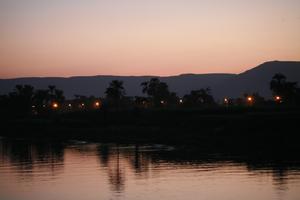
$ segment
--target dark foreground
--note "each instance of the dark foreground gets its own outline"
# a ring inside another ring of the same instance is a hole
[[[205,109],[198,110],[192,109],[145,110],[109,111],[106,110],[85,112],[63,113],[52,113],[51,115],[39,116],[33,116],[24,118],[6,117],[2,116],[1,135],[9,137],[40,139],[77,139],[108,142],[129,143],[155,143],[178,144],[195,144],[203,146],[232,147],[252,148],[261,147],[271,147],[273,148],[282,147],[294,149],[299,148],[300,135],[299,132],[300,112],[300,108],[227,108]]]

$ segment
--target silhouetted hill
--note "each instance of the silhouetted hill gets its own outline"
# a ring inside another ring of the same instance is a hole
[[[300,62],[283,62],[276,61],[265,63],[243,73],[237,75],[235,74],[185,74],[177,76],[159,77],[162,81],[167,82],[171,91],[175,91],[180,97],[188,93],[192,90],[211,86],[213,94],[216,98],[221,98],[225,96],[232,97],[239,97],[245,92],[258,92],[263,96],[268,97],[272,96],[269,90],[269,83],[273,75],[279,72],[285,74],[288,78],[288,80],[300,82]],[[138,96],[142,95],[140,84],[141,82],[146,81],[154,76],[87,76],[85,77],[80,77],[60,78],[56,77],[36,78],[37,77],[30,78],[0,79],[0,94],[5,94],[13,90],[14,86],[17,84],[28,84],[32,85],[36,88],[45,88],[49,85],[56,85],[59,89],[63,89],[67,98],[73,98],[74,94],[87,95],[104,96],[104,93],[110,81],[117,79],[124,81],[124,85],[129,96]]]
[[[32,85],[36,88],[47,88],[48,85],[56,85],[59,89],[63,89],[67,98],[73,98],[75,94],[86,95],[104,96],[105,89],[106,89],[111,81],[116,79],[124,81],[124,85],[126,89],[126,94],[130,96],[142,96],[142,89],[140,85],[142,82],[150,80],[153,76],[88,76],[86,77],[81,77],[59,78],[54,77],[44,78],[26,78],[8,79],[4,79],[0,80],[0,94],[7,93],[13,90],[14,86],[17,84],[28,84]],[[208,74],[196,75],[190,74],[188,75],[184,75],[165,77],[158,77],[163,81],[167,82],[171,90],[177,92],[181,96],[187,93],[191,90],[214,85],[221,81],[225,81],[235,75],[227,74]]]
[[[256,67],[242,73],[232,77],[229,79],[216,85],[213,89],[215,96],[220,97],[226,97],[224,96],[233,97],[240,97],[245,93],[250,93],[257,92],[264,97],[269,98],[272,96],[269,86],[271,79],[275,73],[281,73],[285,75],[289,81],[297,81],[300,85],[300,62],[282,61],[273,61],[271,62],[267,62],[260,65]]]

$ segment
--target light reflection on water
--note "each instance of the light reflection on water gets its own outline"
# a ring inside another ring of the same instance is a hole
[[[36,142],[1,139],[0,144],[0,199],[27,200],[44,199],[42,200],[69,199],[75,200],[84,199],[90,200],[103,199],[233,199],[265,199],[300,199],[300,161],[294,157],[284,154],[279,156],[259,155],[245,153],[235,154],[221,154],[215,151],[191,150],[185,148],[160,145],[127,145],[88,143],[75,141],[63,142]]]

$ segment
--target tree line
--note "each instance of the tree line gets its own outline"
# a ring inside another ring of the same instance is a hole
[[[64,92],[53,85],[49,85],[47,89],[39,89],[35,90],[33,86],[29,85],[16,85],[13,91],[6,95],[0,95],[0,108],[2,112],[7,112],[15,114],[35,114],[51,112],[54,110],[72,111],[77,110],[100,109],[101,108],[117,109],[137,107],[144,108],[177,107],[199,107],[223,105],[225,106],[244,105],[248,106],[257,105],[275,104],[296,105],[300,105],[300,89],[296,82],[291,82],[282,74],[275,74],[270,81],[270,88],[274,97],[274,100],[266,100],[257,93],[249,94],[245,93],[243,97],[235,99],[225,97],[221,103],[217,104],[211,93],[210,88],[201,88],[198,90],[194,90],[180,98],[176,93],[169,90],[167,83],[161,81],[157,78],[152,78],[148,81],[140,83],[142,91],[145,96],[138,96],[132,97],[126,96],[126,91],[123,82],[118,80],[113,80],[106,89],[104,98],[92,96],[88,97],[81,95],[75,95],[75,98],[71,100],[65,100]]]

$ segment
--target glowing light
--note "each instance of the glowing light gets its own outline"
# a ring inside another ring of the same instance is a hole
[[[224,98],[224,103],[228,104],[227,103],[229,102],[227,98]]]
[[[70,104],[68,104],[68,107],[72,107],[72,105]]]
[[[250,102],[252,102],[253,101],[253,97],[247,97],[247,101]]]
[[[83,103],[80,105],[83,107],[86,105]]]
[[[282,99],[281,98],[280,96],[276,96],[275,99],[276,100],[278,101]]]
[[[162,100],[162,101],[159,102],[162,104],[166,103]]]
[[[52,107],[55,109],[58,108],[58,103],[53,103]]]
[[[32,104],[32,108],[35,108],[37,106],[33,105]]]
[[[96,107],[100,107],[100,102],[98,101],[96,101],[95,104]]]
[[[178,101],[181,103],[183,103],[183,100],[181,99]]]

